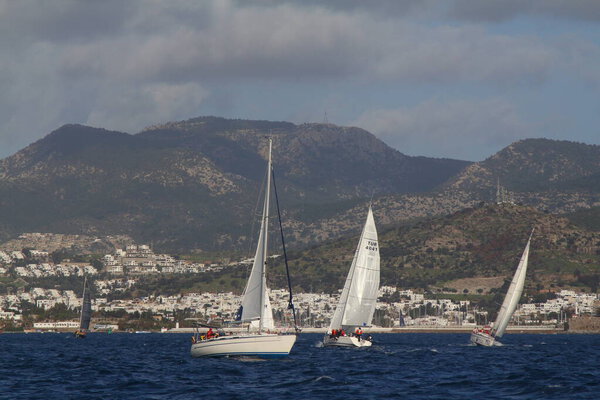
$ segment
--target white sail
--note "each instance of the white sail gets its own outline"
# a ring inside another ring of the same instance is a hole
[[[263,329],[268,330],[273,330],[275,327],[272,311],[272,307],[269,299],[268,290],[265,290],[265,297],[264,301],[265,307],[265,312],[263,315]],[[260,329],[260,320],[256,319],[251,322],[251,328],[256,329]]]
[[[518,267],[514,275],[496,320],[494,323],[492,331],[492,336],[498,338],[503,335],[514,312],[518,304],[523,291],[526,274],[527,272],[528,260],[532,231],[520,260]]]
[[[269,150],[267,174],[267,181],[260,232],[252,270],[243,295],[241,320],[246,322],[251,321],[258,321],[258,329],[273,329],[273,317],[266,284],[266,265],[268,237],[269,201],[270,195],[271,173],[271,155],[272,143],[269,139]]]
[[[88,331],[91,319],[92,310],[91,301],[91,294],[89,289],[87,286],[87,277],[85,277],[82,298],[82,307],[80,317],[80,328],[79,326],[80,331]]]
[[[370,325],[375,309],[379,287],[380,273],[380,259],[377,232],[371,208],[369,207],[367,218],[341,295],[340,300],[331,322],[329,330],[336,329]]]

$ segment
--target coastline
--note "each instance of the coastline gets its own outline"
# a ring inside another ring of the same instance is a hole
[[[363,328],[365,333],[385,334],[410,333],[469,333],[473,330],[474,326],[455,326],[445,327],[423,326],[412,326],[408,327],[394,327],[390,328],[380,327]],[[576,334],[600,334],[600,330],[572,330],[566,331],[561,328],[550,327],[546,326],[508,326],[507,333],[551,334],[563,333]],[[137,332],[137,334],[146,333],[181,333],[192,334],[196,332],[196,328],[174,328],[164,331],[155,330],[151,331]],[[28,334],[43,333],[73,333],[75,330],[58,330],[54,331],[48,330],[42,330],[35,332],[11,331],[4,331],[3,334],[22,333]],[[312,334],[326,334],[328,328],[302,328],[301,333]],[[228,332],[237,333],[245,332],[247,329],[237,328],[224,329]],[[129,333],[136,334],[136,332],[118,331],[114,329],[113,334],[120,333]],[[108,333],[105,331],[93,331],[90,333]],[[204,328],[200,328],[200,333],[207,330]],[[286,333],[292,333],[291,328]]]

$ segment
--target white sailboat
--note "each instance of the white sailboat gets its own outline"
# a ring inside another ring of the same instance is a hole
[[[522,295],[527,269],[531,238],[533,234],[533,229],[529,238],[519,263],[501,307],[495,322],[490,326],[474,329],[470,339],[473,344],[484,346],[501,346],[502,344],[497,340],[503,336]]]
[[[88,331],[91,320],[92,309],[91,300],[91,294],[89,289],[87,286],[87,277],[85,277],[84,282],[82,298],[82,306],[80,316],[80,324],[79,329],[75,332],[75,336],[79,338],[85,338]]]
[[[212,337],[204,340],[196,339],[191,348],[192,357],[217,356],[240,356],[249,357],[272,358],[287,356],[291,350],[296,340],[296,334],[281,334],[273,332],[274,326],[272,311],[266,283],[266,269],[268,249],[268,237],[271,177],[272,171],[272,139],[269,137],[269,145],[266,192],[264,201],[260,233],[252,270],[243,294],[241,313],[241,323],[249,323],[249,332],[237,335]]]
[[[362,231],[354,257],[338,304],[326,335],[322,341],[325,346],[363,347],[372,346],[372,341],[370,337],[365,337],[362,333],[362,327],[370,326],[376,306],[380,279],[380,259],[377,232],[371,207],[369,207],[366,221]]]

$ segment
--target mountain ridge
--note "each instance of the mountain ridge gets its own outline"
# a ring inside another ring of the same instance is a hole
[[[234,247],[248,240],[249,221],[264,175],[266,151],[264,135],[274,136],[274,156],[281,197],[289,217],[302,225],[307,221],[301,210],[329,203],[334,211],[346,202],[357,202],[375,192],[379,194],[431,190],[469,162],[409,157],[391,148],[363,129],[320,124],[296,125],[284,122],[228,120],[212,116],[152,127],[135,135],[72,124],[63,126],[17,153],[0,161],[0,214],[5,237],[24,231],[54,231],[58,233],[127,234],[140,241],[152,241],[169,249],[194,250]],[[425,183],[421,176],[429,177]]]

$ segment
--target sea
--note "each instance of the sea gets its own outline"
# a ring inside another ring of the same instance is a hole
[[[493,399],[600,399],[600,335],[548,334],[510,334],[503,337],[504,347],[485,348],[469,345],[469,334],[424,333],[376,334],[374,347],[360,349],[322,348],[319,334],[301,334],[289,357],[276,360],[234,359],[197,359],[190,356],[191,334],[162,334],[92,333],[82,340],[65,333],[9,334],[0,334],[0,399],[256,399]]]

